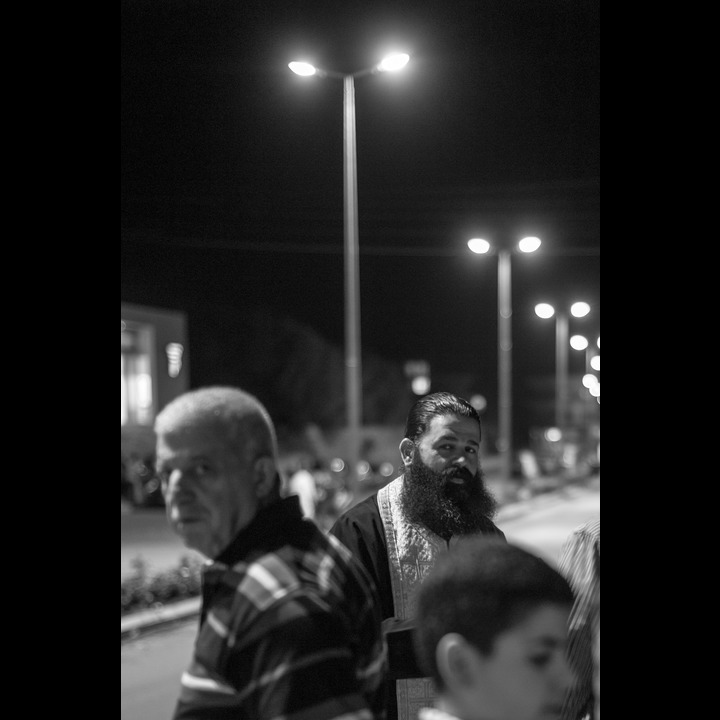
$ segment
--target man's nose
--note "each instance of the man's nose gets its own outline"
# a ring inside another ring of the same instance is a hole
[[[465,451],[460,451],[453,462],[457,465],[463,467],[470,465],[475,462],[476,455],[473,453]]]
[[[184,478],[186,477],[182,471],[178,469],[174,469],[166,476],[165,487],[167,493],[172,491],[176,492],[181,489],[184,484]]]

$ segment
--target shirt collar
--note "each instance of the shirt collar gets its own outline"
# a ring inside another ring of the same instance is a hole
[[[286,524],[301,521],[303,517],[298,496],[292,495],[281,499],[259,510],[251,522],[239,532],[231,542],[217,557],[214,562],[230,566],[244,557],[255,548],[265,546],[271,543],[283,534],[283,528]]]

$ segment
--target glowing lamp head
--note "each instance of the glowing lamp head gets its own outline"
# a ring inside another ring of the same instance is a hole
[[[383,72],[394,72],[403,68],[409,62],[409,55],[405,53],[395,53],[387,56],[377,65],[377,70]]]
[[[468,248],[473,252],[479,254],[484,254],[490,251],[490,243],[484,239],[478,238],[473,238],[467,241]]]
[[[295,73],[302,76],[311,76],[316,74],[317,70],[312,64],[304,62],[299,62],[293,61],[288,64],[288,67]]]

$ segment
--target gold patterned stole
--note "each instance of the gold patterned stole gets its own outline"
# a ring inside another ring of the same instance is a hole
[[[399,496],[403,481],[402,475],[378,491],[378,504],[386,538],[395,613],[396,618],[405,620],[413,617],[415,613],[415,591],[434,564],[438,555],[447,551],[447,542],[424,526],[408,523],[402,511]],[[416,720],[420,707],[432,707],[436,693],[433,682],[430,678],[410,678],[395,681],[398,703],[398,720]]]

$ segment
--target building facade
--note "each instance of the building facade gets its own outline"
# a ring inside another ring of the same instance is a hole
[[[134,505],[161,504],[159,484],[154,475],[154,434],[152,428],[155,416],[170,400],[189,389],[189,360],[186,316],[183,312],[125,303],[121,303],[121,498]]]

